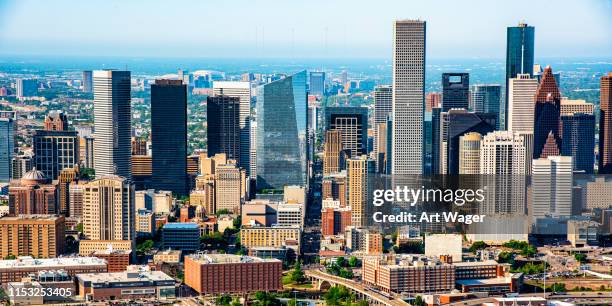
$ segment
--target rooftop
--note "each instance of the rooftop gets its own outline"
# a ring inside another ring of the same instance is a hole
[[[474,279],[456,280],[456,283],[461,285],[470,286],[476,286],[502,284],[507,284],[512,282],[512,279],[509,277],[495,277],[497,278],[478,279]]]
[[[20,214],[22,215],[12,216],[5,216],[1,218],[0,219],[2,221],[8,221],[27,220],[50,221],[54,221],[61,217],[56,215],[42,214],[34,214],[28,215]]]
[[[107,262],[103,259],[95,257],[65,257],[42,259],[35,259],[29,256],[21,256],[14,260],[0,260],[0,269],[25,268],[52,269],[61,269],[62,267],[73,266],[98,266],[102,265],[106,266]]]
[[[188,256],[193,260],[203,264],[217,264],[240,263],[265,262],[281,262],[276,259],[265,259],[257,257],[245,256],[226,254],[195,254]]]
[[[162,250],[158,251],[155,255],[179,255],[181,254],[181,250],[175,250],[170,249],[166,250]]]
[[[174,282],[174,279],[161,271],[146,271],[130,272],[124,271],[126,272],[99,273],[77,274],[76,277],[80,282],[104,283],[129,282],[156,281],[170,281]]]
[[[199,226],[197,223],[185,222],[174,222],[172,223],[168,223],[164,225],[163,229],[198,229],[199,231]]]
[[[497,261],[493,260],[486,260],[484,261],[477,261],[469,262],[471,261],[457,262],[453,263],[453,265],[461,267],[470,266],[480,266],[493,265],[497,265],[498,263]]]

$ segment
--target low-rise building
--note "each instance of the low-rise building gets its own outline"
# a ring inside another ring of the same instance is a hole
[[[14,282],[18,281],[32,273],[36,273],[40,271],[53,271],[62,270],[72,276],[81,273],[98,273],[107,272],[107,262],[103,259],[95,257],[67,257],[44,259],[35,259],[29,256],[22,256],[12,260],[0,260],[0,283]]]
[[[130,262],[130,258],[132,253],[130,250],[118,250],[109,249],[102,251],[95,251],[92,256],[104,259],[107,261],[108,268],[108,272],[120,272],[125,271]]]
[[[79,256],[88,256],[92,255],[95,251],[105,251],[109,249],[127,251],[131,251],[133,246],[133,242],[128,240],[88,240],[84,239],[79,241]]]
[[[173,223],[167,223],[162,230],[162,237],[163,247],[166,248],[181,250],[185,252],[190,252],[199,250],[200,244],[200,226],[196,223],[182,223],[177,222]]]
[[[153,258],[153,262],[156,264],[165,263],[169,263],[176,264],[180,263],[181,259],[182,252],[179,250],[174,250],[168,249],[170,250],[161,250],[156,253]]]
[[[282,289],[282,261],[275,259],[265,259],[254,257],[224,254],[199,254],[185,257],[185,284],[201,294],[245,293],[259,291],[273,291]]]
[[[103,301],[114,300],[152,298],[158,300],[174,299],[176,295],[175,283],[174,279],[163,272],[159,271],[150,271],[144,266],[130,266],[127,271],[110,273],[93,273],[79,274],[75,277],[78,284],[78,295],[86,301]]]
[[[574,220],[572,219],[567,221],[567,239],[573,247],[583,247],[589,245],[596,245],[598,242],[598,229],[600,224],[596,222],[588,220]]]
[[[447,255],[452,256],[452,262],[462,262],[462,236],[458,234],[433,234],[425,236],[425,255],[432,257],[438,257],[442,255]]]
[[[301,243],[301,229],[297,226],[273,226],[269,227],[259,226],[243,226],[240,231],[241,245],[247,248],[260,247],[286,247],[294,250],[295,254],[299,255]]]
[[[153,212],[149,210],[140,208],[142,209],[138,209],[136,216],[136,232],[137,236],[142,237],[152,237],[155,233],[155,217]]]

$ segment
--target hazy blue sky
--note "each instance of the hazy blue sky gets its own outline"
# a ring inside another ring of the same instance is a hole
[[[14,1],[0,0],[0,54],[149,56],[196,57],[356,57],[389,58],[391,54],[392,24],[394,19],[419,18],[427,21],[427,53],[429,57],[441,58],[505,57],[505,27],[523,20],[536,27],[536,57],[604,56],[612,58],[612,0],[562,0],[554,1],[520,0],[497,1],[489,0],[408,0],[398,1],[376,0],[369,1],[329,0],[277,0],[263,1],[247,0],[201,1],[175,0],[171,1],[67,0],[22,0]]]

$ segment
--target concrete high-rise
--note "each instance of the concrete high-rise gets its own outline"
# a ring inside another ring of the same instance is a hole
[[[151,129],[152,151],[152,184],[154,189],[171,191],[179,195],[184,195],[188,194],[187,170],[187,86],[179,80],[156,80],[155,84],[151,84]]]
[[[534,36],[535,30],[533,26],[529,26],[525,23],[519,23],[518,26],[507,28],[506,61],[506,101],[504,106],[505,114],[505,118],[504,123],[508,121],[509,86],[509,80],[516,77],[520,74],[527,74],[531,77],[533,77],[534,58]],[[507,123],[502,126],[507,127]]]
[[[542,154],[547,154],[551,149],[545,150],[546,143],[551,134],[554,139],[552,146],[556,146],[557,153],[561,147],[561,137],[559,129],[560,125],[560,105],[561,95],[558,87],[550,67],[546,67],[543,76],[536,92],[535,99],[534,128],[534,145],[533,158],[536,159],[542,157],[547,157]],[[551,141],[548,141],[550,148]]]
[[[94,96],[94,127],[95,131],[94,150],[95,154],[94,165],[96,177],[115,175],[131,179],[131,75],[129,71],[104,70],[95,70],[93,74]]]
[[[393,39],[393,95],[392,118],[393,123],[391,145],[391,153],[392,173],[401,175],[406,174],[423,174],[423,137],[424,107],[425,59],[426,37],[426,22],[419,20],[398,20],[394,22]]]
[[[474,132],[470,132],[460,137],[459,142],[459,169],[458,174],[480,174],[480,145],[482,138],[481,134]]]
[[[240,157],[240,130],[240,101],[238,97],[221,96],[207,97],[207,120],[208,156],[213,156],[220,153],[225,153],[228,158],[239,161]]]
[[[99,178],[84,185],[83,206],[83,233],[89,240],[133,240],[136,238],[135,233],[135,204],[134,187],[127,179],[116,176],[105,177]]]
[[[352,157],[368,153],[367,141],[368,121],[368,110],[364,107],[325,107],[325,130],[337,130],[341,131],[341,137],[343,149],[347,151],[350,155]]]
[[[469,101],[469,73],[442,73],[442,110],[447,111],[453,108],[459,108],[468,109]]]
[[[7,216],[0,218],[0,255],[3,259],[10,255],[17,256],[33,256],[37,258],[54,258],[63,254],[65,243],[65,219],[63,216],[45,215],[20,215],[18,216]]]
[[[471,95],[471,110],[478,113],[493,113],[497,114],[497,129],[500,129],[501,116],[500,118],[501,96],[501,85],[497,84],[478,84],[472,86]]]
[[[342,131],[338,130],[328,130],[325,134],[323,157],[323,175],[327,175],[339,172],[340,170],[344,169],[343,161]]]
[[[308,146],[307,112],[306,72],[302,71],[284,78],[264,85],[258,89],[257,110],[257,189],[281,189],[286,185],[307,186]]]
[[[245,182],[242,178],[241,170],[235,165],[229,164],[215,165],[215,187],[216,211],[225,210],[236,213],[240,211],[241,205],[244,199],[241,192]]]
[[[364,155],[351,158],[346,161],[347,167],[347,203],[351,208],[352,212],[351,225],[358,227],[362,227],[367,225],[367,220],[368,216],[367,211],[369,190],[368,189],[370,177],[375,173],[375,165],[374,160],[368,158]]]
[[[387,123],[387,118],[392,112],[392,86],[388,85],[380,85],[375,87],[374,94],[374,102],[375,106],[374,113],[374,124]]]
[[[546,215],[551,215],[565,217],[571,216],[572,210],[572,156],[549,156],[545,158],[534,159],[532,169],[532,182],[531,186],[532,190],[531,210],[530,214],[534,219],[546,217]]]
[[[600,80],[600,104],[599,139],[599,150],[598,169],[598,173],[603,174],[612,174],[612,73],[609,72],[607,76],[602,76]]]
[[[11,178],[11,170],[12,160],[14,156],[14,120],[10,118],[0,118],[0,182],[9,182]]]
[[[520,74],[508,80],[509,85],[506,112],[506,124],[507,130],[515,132],[529,132],[533,133],[534,127],[535,93],[538,87],[538,81],[530,76],[529,74]]]
[[[428,112],[432,112],[432,109],[441,107],[442,99],[442,93],[438,92],[431,92],[426,95],[425,102],[426,106],[425,107],[425,111]]]
[[[591,114],[577,113],[572,115],[567,115],[561,116],[562,130],[562,136],[563,140],[560,155],[573,157],[573,170],[589,174],[594,173],[595,153],[595,116]]]
[[[239,167],[247,170],[247,174],[250,175],[250,120],[251,90],[251,86],[249,82],[229,81],[215,81],[213,84],[213,93],[215,97],[220,95],[232,97],[238,97],[240,102],[239,119],[240,117],[240,158],[237,159]]]

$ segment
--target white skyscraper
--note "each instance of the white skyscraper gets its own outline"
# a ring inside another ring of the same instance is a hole
[[[529,132],[533,133],[534,129],[535,96],[538,85],[538,82],[536,78],[531,78],[529,74],[518,74],[516,78],[512,78],[509,80],[508,99],[508,130],[516,132]]]
[[[535,219],[544,217],[548,215],[567,217],[571,216],[572,210],[572,172],[572,157],[568,156],[550,156],[546,158],[533,159],[532,191],[531,216]]]
[[[93,72],[94,100],[94,125],[95,131],[94,150],[95,154],[94,167],[97,177],[116,175],[131,180],[131,75],[129,71],[99,70]]]
[[[250,140],[250,113],[251,91],[251,87],[249,82],[235,81],[215,81],[213,84],[213,94],[216,96],[223,95],[231,97],[238,97],[240,101],[239,119],[240,121],[240,155],[239,166],[247,171],[247,175],[250,175],[250,149],[251,145]]]
[[[423,174],[423,136],[424,112],[425,49],[426,22],[418,20],[399,20],[394,23],[393,53],[392,116],[393,120],[392,141],[392,174]]]

